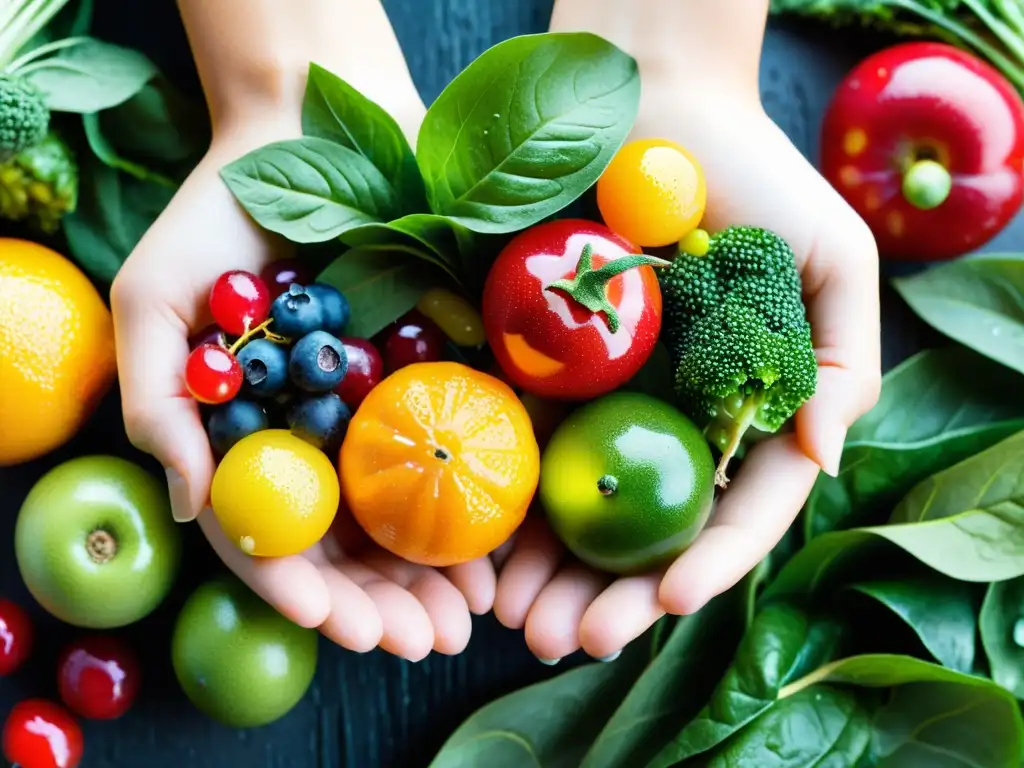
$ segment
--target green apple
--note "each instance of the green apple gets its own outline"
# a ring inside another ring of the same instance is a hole
[[[201,712],[230,727],[249,728],[268,724],[284,716],[301,700],[310,686],[316,671],[319,633],[315,630],[303,628],[285,618],[234,577],[226,577],[203,584],[189,597],[178,616],[172,640],[172,662],[178,681],[188,697]]]
[[[21,575],[30,593],[44,609],[68,624],[89,629],[108,629],[128,625],[148,615],[163,601],[173,584],[180,563],[181,539],[171,514],[165,485],[144,469],[125,459],[109,456],[85,456],[68,461],[50,470],[35,484],[20,509],[15,530],[15,552]]]

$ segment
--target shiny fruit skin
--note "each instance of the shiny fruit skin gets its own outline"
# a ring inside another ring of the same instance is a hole
[[[357,409],[371,390],[379,384],[383,377],[384,367],[382,357],[373,343],[365,339],[345,337],[342,340],[348,361],[348,368],[345,377],[335,391],[351,410]]]
[[[202,404],[215,405],[224,403],[235,397],[240,390],[243,382],[243,371],[237,358],[229,351],[215,344],[208,343],[195,348],[189,355],[186,362],[185,377],[186,387],[193,398]]]
[[[397,321],[386,333],[386,339],[383,349],[383,356],[386,372],[391,373],[411,364],[427,362],[435,362],[441,359],[445,344],[445,336],[437,325],[417,311],[413,309]]]
[[[297,338],[324,328],[326,321],[324,309],[316,295],[299,284],[291,284],[286,291],[280,294],[272,303],[270,313],[272,323],[270,328],[274,333],[291,338]]]
[[[306,285],[306,291],[320,302],[324,315],[323,330],[336,335],[341,333],[347,325],[351,317],[351,309],[347,298],[333,286],[327,284],[314,282]]]
[[[624,575],[642,573],[667,564],[688,547],[706,523],[713,502],[715,465],[704,434],[684,415],[663,401],[639,393],[616,392],[582,406],[557,427],[542,457],[539,496],[553,531],[579,559],[597,569]]]
[[[458,564],[484,556],[505,542],[522,522],[538,483],[539,451],[526,410],[511,389],[497,379],[457,362],[414,363],[390,375],[368,395],[351,421],[340,455],[339,470],[346,504],[358,523],[381,547],[411,562],[438,567]]]
[[[33,597],[53,616],[75,627],[107,629],[133,624],[149,614],[162,602],[172,586],[178,570],[181,546],[180,533],[172,518],[165,483],[130,461],[112,456],[87,456],[72,459],[50,470],[33,487],[21,507],[15,527],[15,552],[22,578]]]
[[[347,355],[341,341],[325,331],[314,331],[296,341],[289,354],[288,371],[291,382],[302,391],[314,393],[329,392],[337,387],[346,376],[348,365]]]
[[[80,764],[83,753],[83,736],[80,726],[64,708],[52,702],[41,699],[29,699],[16,704],[9,714],[4,726],[2,739],[4,756],[7,761],[22,768],[75,768]]]
[[[318,542],[329,529],[337,512],[340,495],[337,476],[331,462],[323,452],[286,430],[270,429],[249,435],[234,445],[221,461],[215,473],[211,490],[211,505],[222,529],[229,539],[247,554],[263,557],[280,557],[299,553]]]
[[[313,679],[317,667],[318,637],[316,630],[303,628],[286,619],[233,577],[204,583],[188,598],[177,619],[172,638],[172,661],[176,676],[184,692],[198,709],[224,725],[236,728],[253,728],[268,724],[284,716],[303,698]]]
[[[309,265],[307,261],[300,259],[282,259],[270,263],[261,271],[260,276],[264,283],[268,288],[272,301],[287,290],[291,284],[308,285],[314,281],[316,275]]]
[[[30,656],[34,638],[33,626],[28,615],[20,606],[9,600],[0,597],[0,677],[10,675],[19,669]]]
[[[190,351],[205,344],[211,344],[226,349],[230,346],[227,336],[223,330],[215,324],[210,324],[194,334],[189,339],[189,343]]]
[[[217,456],[223,456],[239,441],[249,435],[271,427],[265,407],[253,401],[236,398],[214,409],[207,423],[207,431],[212,449]]]
[[[478,347],[486,342],[482,319],[479,313],[464,297],[442,288],[431,288],[423,294],[417,304],[417,308],[423,316],[433,321],[454,344],[463,347]]]
[[[288,382],[288,349],[282,344],[265,339],[255,339],[245,344],[237,353],[237,358],[242,369],[245,392],[257,398],[273,398],[284,390]]]
[[[625,144],[616,154],[597,182],[597,201],[604,223],[619,235],[641,247],[655,247],[673,244],[697,227],[704,215],[707,194],[705,176],[697,159],[681,145],[665,139],[638,139]]]
[[[259,276],[243,270],[232,270],[219,276],[211,289],[209,300],[210,310],[215,322],[230,335],[239,336],[266,320],[269,314],[271,299],[268,288]]]
[[[64,444],[76,433],[112,385],[116,374],[113,327],[110,311],[86,275],[69,260],[42,245],[11,238],[0,238],[0,421],[0,466],[12,466],[43,456]]]
[[[351,411],[336,393],[327,393],[303,398],[294,403],[287,413],[287,421],[291,432],[331,457],[336,454],[339,449],[351,418]]]
[[[130,709],[138,694],[141,674],[137,658],[130,646],[116,637],[108,635],[95,635],[79,639],[63,650],[58,663],[58,688],[62,702],[74,713],[84,718],[98,720],[111,720],[121,717]]]

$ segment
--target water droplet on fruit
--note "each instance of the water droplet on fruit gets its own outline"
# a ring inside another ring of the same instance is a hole
[[[247,554],[252,555],[255,550],[255,540],[250,536],[242,536],[239,542],[239,548]]]
[[[333,347],[325,345],[321,347],[317,355],[317,365],[320,370],[327,372],[332,372],[338,369],[341,363],[341,358],[337,351]]]
[[[1013,642],[1020,647],[1024,648],[1024,618],[1020,618],[1015,622],[1013,632]]]

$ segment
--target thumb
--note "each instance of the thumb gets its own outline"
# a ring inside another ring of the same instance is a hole
[[[818,368],[818,383],[814,396],[798,410],[795,417],[796,433],[802,451],[827,473],[834,476],[838,473],[846,435],[849,427],[862,412],[865,399],[862,388],[851,371],[841,367],[825,365]]]

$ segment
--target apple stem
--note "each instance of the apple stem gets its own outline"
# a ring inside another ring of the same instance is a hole
[[[117,551],[117,542],[111,534],[102,530],[95,530],[87,536],[86,546],[89,556],[95,563],[101,564],[110,561],[115,555]]]

